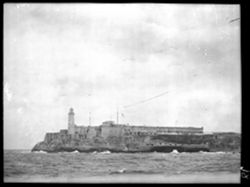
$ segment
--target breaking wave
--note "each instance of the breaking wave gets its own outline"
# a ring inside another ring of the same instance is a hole
[[[148,170],[150,171],[144,170],[132,170],[124,168],[122,169],[121,169],[114,171],[110,172],[111,176],[113,174],[152,174],[161,173],[159,172],[152,171]]]
[[[200,151],[198,152],[200,153],[202,153],[205,154],[210,152]]]
[[[100,154],[110,154],[111,152],[107,150],[107,151],[100,152]]]
[[[225,154],[227,152],[223,152],[219,151],[220,152],[216,152],[214,153],[221,154]]]
[[[206,154],[226,154],[228,152],[217,151],[219,152],[209,152],[203,151],[199,151],[199,153]]]
[[[94,151],[90,153],[92,154],[108,154],[112,153],[108,150],[100,152],[98,151]]]
[[[32,153],[48,153],[45,151],[39,150],[41,151],[35,151]]]
[[[211,173],[219,173],[223,172],[240,174],[240,154],[228,154],[204,152],[206,154],[200,153],[184,153],[182,152],[178,154],[170,153],[112,153],[112,150],[105,149],[105,150],[93,152],[94,150],[90,153],[73,154],[72,152],[44,154],[46,151],[38,151],[30,153],[24,153],[20,151],[5,150],[4,155],[4,178],[10,178],[14,181],[18,179],[32,180],[34,181],[40,177],[48,179],[47,177],[52,177],[48,180],[56,181],[61,177],[67,180],[72,181],[74,177],[80,179],[98,176],[105,178],[108,177],[119,180],[124,177],[130,181],[130,178],[135,177],[142,177],[141,182],[155,175],[173,176],[185,174],[190,174],[196,177],[198,173],[208,174]],[[150,176],[145,178],[146,175]]]
[[[178,154],[179,152],[175,149],[170,153]]]

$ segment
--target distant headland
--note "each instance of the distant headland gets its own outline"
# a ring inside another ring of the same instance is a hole
[[[70,152],[74,151],[83,152],[106,151],[115,152],[126,152],[130,153],[135,152],[171,152],[175,150],[179,152],[220,151],[240,152],[241,135],[238,133],[229,132],[231,133],[212,133],[208,134],[203,132],[203,127],[163,127],[141,126],[134,126],[126,124],[117,124],[113,121],[105,121],[99,126],[76,126],[74,117],[75,115],[73,108],[70,108],[68,115],[68,129],[63,129],[56,133],[46,133],[44,141],[38,143],[33,147],[32,151],[44,151],[52,153],[55,152]]]

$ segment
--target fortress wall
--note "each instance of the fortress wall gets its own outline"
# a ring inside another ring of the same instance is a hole
[[[79,133],[83,135],[85,135],[87,132],[87,127],[82,127],[81,126],[80,131]]]
[[[142,126],[133,126],[129,127],[129,128],[131,132],[136,134],[137,133],[139,132],[151,135],[152,134],[159,133],[157,132],[162,132],[162,128],[158,127],[148,127],[144,126],[146,127]]]
[[[132,129],[128,127],[124,127],[123,130],[123,135],[127,136],[132,134]]]
[[[203,128],[187,127],[157,127],[157,132],[166,133],[203,133]]]
[[[137,126],[127,126],[123,128],[125,129],[125,133],[132,134],[139,134],[141,133],[150,135],[159,134],[176,133],[203,133],[203,128],[185,127],[155,127]]]
[[[47,142],[47,143],[53,140],[53,139],[57,139],[60,138],[60,133],[46,133],[45,138],[45,142]]]
[[[112,127],[108,126],[102,126],[101,135],[105,140],[109,135],[110,137],[111,132],[110,132]]]
[[[87,132],[87,127],[81,126],[75,126],[75,133],[82,134],[86,134]]]
[[[69,137],[68,130],[60,130],[60,140],[64,143],[68,141]]]
[[[75,126],[75,133],[77,134],[86,135],[86,137],[90,139],[95,137],[97,136],[101,136],[106,139],[106,138],[110,136],[114,136],[118,137],[126,135],[127,136],[136,135],[134,136],[151,135],[163,134],[176,133],[189,133],[193,134],[198,133],[203,133],[203,128],[187,127],[162,127],[134,126],[129,126],[119,125],[107,124],[97,127],[93,127]]]
[[[166,127],[169,129],[167,129],[169,133],[203,133],[203,128],[199,128],[185,127]]]
[[[79,127],[75,125],[74,129],[75,135],[76,133],[79,134],[80,132],[80,128]]]
[[[61,136],[63,134],[68,134],[68,130],[64,129],[60,130],[60,132]]]
[[[152,128],[145,127],[139,126],[127,126],[123,128],[123,132],[124,134],[129,136],[130,135],[136,135],[134,136],[138,135],[139,136],[143,134],[146,135],[151,135],[156,132],[156,130]]]
[[[100,126],[99,127],[95,127],[96,135],[96,136],[100,137],[101,135],[102,130]]]
[[[87,132],[86,130],[87,136],[87,138],[92,139],[92,138],[96,137],[96,132],[95,127],[87,127]]]
[[[109,137],[110,136],[116,136],[118,137],[123,135],[123,126],[102,126],[101,129],[101,136],[105,138]]]

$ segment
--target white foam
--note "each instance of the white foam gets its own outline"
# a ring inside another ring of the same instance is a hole
[[[220,154],[225,154],[227,152],[217,151],[219,152],[215,152],[215,153]]]
[[[202,151],[199,151],[199,153],[206,154],[222,154],[231,153],[229,152],[218,151],[216,152],[208,152],[204,151],[206,152]]]
[[[178,154],[179,152],[175,149],[170,153],[173,153]]]
[[[99,152],[102,154],[110,154],[111,152],[107,150],[108,151]]]
[[[45,151],[39,150],[41,151],[34,151],[34,153],[48,153]]]
[[[199,153],[207,153],[209,152],[199,151]]]
[[[120,173],[123,173],[127,170],[124,168],[117,171]]]

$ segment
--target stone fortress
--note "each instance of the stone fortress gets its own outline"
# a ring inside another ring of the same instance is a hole
[[[67,134],[75,138],[82,138],[91,139],[95,137],[102,137],[105,139],[111,136],[119,137],[132,135],[133,136],[148,135],[173,134],[202,134],[203,132],[203,127],[199,128],[195,127],[164,127],[142,126],[133,126],[126,124],[115,124],[114,121],[107,121],[103,122],[100,126],[77,126],[75,123],[75,114],[72,107],[70,110],[68,114],[68,129],[66,129],[60,130],[60,133],[47,133],[48,138],[50,139],[58,135],[63,134]]]
[[[75,114],[72,107],[68,114],[68,129],[63,129],[55,133],[46,133],[44,140],[36,144],[32,150],[33,151],[60,152],[68,151],[69,152],[73,151],[84,152],[103,151],[108,150],[114,152],[170,152],[174,150],[181,152],[213,151],[241,150],[240,149],[240,143],[241,141],[240,134],[234,133],[219,133],[207,134],[203,132],[203,127],[170,127],[148,126],[134,126],[127,124],[117,124],[113,121],[106,121],[98,126],[78,126],[75,122]]]

